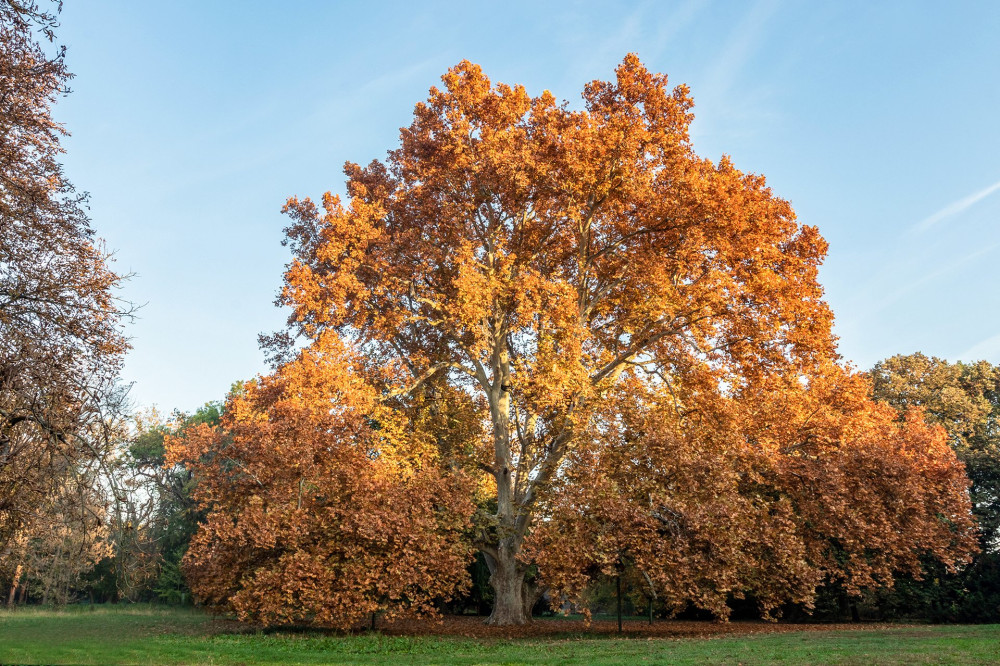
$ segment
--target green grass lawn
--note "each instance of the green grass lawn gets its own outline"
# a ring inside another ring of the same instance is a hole
[[[627,663],[718,664],[820,663],[849,664],[984,664],[1000,662],[1000,625],[923,626],[837,631],[808,631],[695,639],[625,638],[571,634],[513,640],[431,636],[333,635],[316,632],[294,633],[259,633],[234,631],[231,624],[217,622],[197,611],[138,606],[76,607],[63,610],[29,609],[0,612],[0,663],[115,664],[157,663],[218,664],[265,663],[308,664],[619,664]]]

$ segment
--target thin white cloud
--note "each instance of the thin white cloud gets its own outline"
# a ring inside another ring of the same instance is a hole
[[[926,284],[934,282],[947,275],[959,270],[983,256],[988,254],[998,247],[1000,243],[994,243],[975,250],[953,261],[942,265],[934,271],[927,273],[916,279],[906,279],[904,284],[881,298],[870,303],[868,307],[863,310],[865,316],[870,316],[883,310]],[[876,290],[870,284],[868,289],[864,290],[863,293],[871,293]],[[894,267],[893,272],[901,272],[901,267]]]
[[[717,15],[715,23],[731,28],[725,38],[713,33],[712,39],[722,40],[711,46],[716,56],[706,62],[702,75],[691,80],[693,96],[698,109],[690,132],[696,146],[717,143],[728,146],[734,139],[747,140],[755,136],[762,127],[772,124],[776,116],[776,110],[771,103],[774,87],[773,71],[762,75],[759,70],[747,75],[748,69],[762,47],[772,35],[772,19],[779,7],[777,0],[759,0],[752,4],[714,5]],[[736,21],[730,23],[728,19],[734,8],[748,7]],[[715,153],[719,146],[709,149]]]
[[[919,233],[925,231],[934,225],[945,219],[961,213],[998,190],[1000,190],[1000,181],[995,183],[981,190],[952,203],[926,218],[918,223],[913,227],[913,231]]]
[[[774,0],[760,0],[752,6],[735,27],[728,41],[708,70],[707,84],[700,89],[703,97],[722,97],[728,92],[754,53],[758,50],[766,35],[767,24],[779,4]]]
[[[971,362],[982,360],[994,362],[1000,358],[1000,333],[983,340],[957,355],[959,359]]]
[[[570,67],[554,90],[576,91],[580,81],[589,81],[594,78],[609,78],[608,65],[617,65],[628,52],[636,52],[642,61],[653,71],[658,71],[665,54],[676,48],[675,38],[690,26],[707,5],[703,0],[689,0],[677,6],[655,0],[638,3],[631,12],[622,15],[618,21],[611,25],[602,26],[600,31],[607,36],[594,40],[590,14],[578,8],[558,16],[558,23],[553,23],[553,34],[570,35],[569,42],[575,44],[586,39],[587,47],[570,59]]]

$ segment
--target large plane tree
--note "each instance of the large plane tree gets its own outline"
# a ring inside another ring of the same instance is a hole
[[[385,161],[346,165],[348,198],[291,199],[287,240],[293,251],[280,301],[292,309],[289,332],[269,342],[286,364],[251,390],[254,409],[227,411],[229,433],[206,434],[199,448],[177,451],[174,459],[199,460],[219,517],[211,526],[238,522],[325,525],[330,537],[356,541],[363,529],[331,517],[355,507],[410,532],[362,567],[387,566],[422,542],[454,570],[443,529],[485,555],[495,595],[491,624],[523,624],[542,589],[572,596],[594,572],[630,564],[675,605],[691,602],[724,615],[727,595],[753,593],[766,610],[789,598],[807,602],[823,578],[843,578],[852,591],[915,565],[926,551],[950,564],[963,560],[974,541],[965,477],[939,432],[869,403],[865,381],[839,366],[828,308],[816,275],[827,248],[816,228],[799,224],[789,203],[773,194],[761,176],[740,172],[726,156],[716,162],[695,155],[690,139],[692,97],[629,55],[612,80],[588,84],[579,110],[545,92],[532,98],[522,86],[493,85],[476,65],[464,61],[443,76]],[[235,595],[249,616],[248,598],[267,598],[279,578],[293,606],[296,586],[351,576],[344,552],[310,542],[305,579],[294,581],[295,544],[275,540],[265,530],[255,554],[223,532],[197,539],[188,562],[197,574],[233,557],[246,569],[210,596]],[[378,604],[406,604],[375,584],[356,608],[334,619],[315,607],[293,619],[347,625]],[[407,567],[415,599],[460,589],[460,584],[441,587],[429,568]],[[337,476],[393,478],[389,486],[373,484],[376,502],[357,500],[363,491]],[[337,377],[327,391],[315,390],[321,366]],[[445,519],[448,512],[465,510],[465,531]],[[467,488],[468,509],[452,497],[458,487]]]

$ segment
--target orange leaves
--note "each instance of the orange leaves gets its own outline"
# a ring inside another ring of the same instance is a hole
[[[949,565],[965,562],[975,547],[975,534],[967,492],[968,480],[940,430],[926,425],[918,413],[910,413],[900,422],[895,411],[868,399],[869,387],[863,377],[829,366],[811,378],[808,388],[799,383],[756,395],[743,422],[754,426],[748,432],[752,438],[770,442],[774,452],[770,480],[792,501],[798,515],[800,536],[809,547],[811,563],[832,578],[843,578],[851,590],[880,583],[891,583],[894,572],[919,573],[919,555],[929,553]]]
[[[767,613],[789,599],[810,605],[816,585],[825,580],[842,580],[850,591],[891,582],[895,573],[920,573],[920,557],[928,553],[951,567],[967,561],[976,539],[967,493],[968,481],[939,428],[929,427],[914,410],[898,421],[896,412],[870,400],[865,379],[826,364],[805,382],[791,377],[772,377],[752,390],[709,401],[678,381],[671,396],[644,395],[635,383],[620,397],[648,407],[606,406],[621,424],[573,452],[555,493],[545,506],[547,519],[539,524],[528,545],[547,584],[569,595],[577,594],[595,569],[605,570],[618,562],[641,575],[679,609],[689,601],[725,618],[729,593],[752,594]]]
[[[272,376],[247,384],[243,395],[230,398],[222,427],[214,431],[205,427],[167,445],[170,463],[185,462],[199,481],[194,495],[209,512],[208,520],[195,537],[184,563],[192,590],[207,604],[231,606],[242,618],[265,624],[293,622],[347,628],[377,609],[389,616],[427,612],[433,599],[449,595],[467,584],[465,570],[470,551],[461,538],[471,511],[465,477],[437,466],[438,451],[419,444],[426,438],[411,415],[380,405],[376,389],[351,365],[357,361],[337,337],[327,334]]]
[[[693,155],[687,137],[691,103],[684,88],[668,91],[665,77],[651,74],[631,55],[618,69],[616,82],[594,83],[586,90],[587,111],[570,111],[546,94],[531,100],[522,88],[491,84],[478,67],[464,61],[445,76],[446,90],[433,90],[385,164],[347,165],[349,204],[345,209],[331,196],[321,216],[310,202],[290,201],[287,210],[296,222],[288,231],[297,259],[288,272],[282,299],[296,310],[291,324],[311,339],[324,326],[346,329],[381,347],[386,355],[438,354],[471,370],[476,361],[488,367],[499,346],[515,341],[513,374],[521,386],[553,384],[538,377],[556,367],[574,377],[566,392],[573,395],[590,390],[584,384],[608,363],[621,364],[668,336],[699,354],[709,347],[726,350],[732,361],[746,365],[780,362],[781,355],[764,351],[793,347],[792,353],[828,353],[832,347],[828,313],[814,275],[825,248],[812,230],[797,227],[788,203],[773,196],[760,177],[740,173],[725,159],[717,167]]]

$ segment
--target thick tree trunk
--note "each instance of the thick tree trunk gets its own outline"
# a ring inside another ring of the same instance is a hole
[[[511,365],[506,332],[495,330],[495,324],[490,324],[495,340],[490,367],[492,378],[481,365],[477,365],[476,373],[481,386],[489,401],[494,441],[494,458],[492,471],[497,487],[497,504],[496,519],[497,541],[489,544],[483,550],[491,574],[490,583],[494,592],[494,606],[486,623],[499,626],[524,624],[531,621],[531,611],[541,592],[536,585],[525,581],[527,566],[518,559],[523,541],[530,528],[532,509],[535,497],[535,486],[545,481],[547,473],[543,471],[527,482],[521,477],[522,488],[518,489],[517,480],[523,474],[529,474],[529,469],[522,469],[525,443],[520,441],[521,452],[515,463],[511,453],[511,438],[514,431],[510,418],[512,413],[510,388]]]
[[[525,624],[530,622],[530,606],[526,607],[526,599],[525,571],[517,560],[512,548],[508,545],[501,545],[495,557],[488,553],[486,560],[491,571],[490,582],[494,592],[494,604],[491,614],[487,620],[487,624],[500,626]]]

